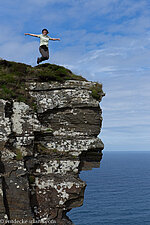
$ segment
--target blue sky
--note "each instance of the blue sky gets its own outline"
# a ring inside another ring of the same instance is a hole
[[[36,65],[36,58],[39,54],[38,49],[40,39],[27,36],[23,36],[25,32],[29,32],[39,34],[42,28],[48,28],[50,32],[50,37],[60,37],[62,42],[50,42],[50,51],[51,57],[50,62],[66,66],[76,73],[82,75],[90,80],[102,82],[104,91],[106,95],[103,99],[101,106],[103,110],[103,125],[102,132],[100,136],[105,145],[105,150],[113,151],[114,150],[140,150],[138,151],[150,150],[150,86],[150,4],[149,0],[55,0],[28,0],[24,1],[16,0],[1,0],[0,15],[0,57],[10,60],[18,61],[33,65]]]

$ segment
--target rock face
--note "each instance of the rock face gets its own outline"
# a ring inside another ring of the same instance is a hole
[[[86,185],[79,177],[79,171],[98,167],[102,156],[103,144],[101,140],[97,137],[100,132],[102,120],[99,102],[104,94],[101,91],[101,97],[99,101],[93,98],[91,94],[91,88],[97,83],[85,81],[68,80],[64,82],[31,82],[27,84],[29,93],[36,103],[36,109],[33,110],[30,106],[23,102],[18,102],[14,100],[0,100],[0,148],[1,152],[0,165],[0,220],[11,220],[13,225],[18,224],[16,220],[22,220],[22,224],[48,224],[69,225],[73,224],[71,220],[65,214],[73,208],[83,205],[84,193]]]

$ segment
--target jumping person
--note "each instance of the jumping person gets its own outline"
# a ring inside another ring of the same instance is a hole
[[[56,40],[60,41],[60,39],[58,38],[52,38],[48,36],[48,32],[49,33],[47,29],[43,29],[42,32],[42,34],[38,35],[33,34],[25,33],[25,35],[29,35],[31,36],[40,38],[40,45],[39,50],[42,56],[42,57],[39,58],[38,56],[37,60],[37,64],[38,64],[43,61],[46,60],[50,59],[49,58],[49,51],[48,46],[49,40],[51,40],[56,41]]]

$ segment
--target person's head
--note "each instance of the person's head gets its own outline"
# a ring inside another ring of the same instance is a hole
[[[49,33],[47,29],[43,29],[42,32],[43,35],[47,35]]]

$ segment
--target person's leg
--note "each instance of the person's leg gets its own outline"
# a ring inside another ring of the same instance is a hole
[[[49,58],[49,52],[48,48],[45,48],[44,50],[44,48],[40,46],[39,48],[40,54],[41,52],[42,57],[38,58],[37,63],[39,63],[45,60],[48,60]]]

